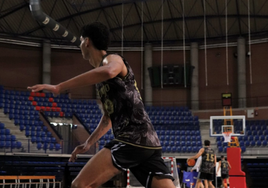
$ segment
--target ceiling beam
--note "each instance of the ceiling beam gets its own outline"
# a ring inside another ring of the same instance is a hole
[[[24,8],[29,6],[29,4],[27,3],[22,4],[24,5],[19,6],[4,14],[2,14],[0,15],[0,19],[2,19],[9,15],[14,13]]]

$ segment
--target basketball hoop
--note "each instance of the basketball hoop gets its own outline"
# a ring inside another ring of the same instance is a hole
[[[224,138],[224,142],[231,142],[231,138],[232,132],[224,132],[222,133]]]

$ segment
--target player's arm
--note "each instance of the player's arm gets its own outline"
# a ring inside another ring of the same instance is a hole
[[[214,158],[214,166],[216,167],[217,160],[216,155],[215,153]]]
[[[108,55],[103,61],[103,66],[99,67],[96,68],[63,82],[57,85],[53,85],[43,84],[33,86],[27,88],[33,91],[31,92],[36,92],[42,90],[47,90],[55,94],[58,94],[66,90],[85,86],[92,85],[102,82],[115,77],[122,74],[122,72],[126,72],[126,68],[124,63],[122,59],[119,55]]]
[[[216,172],[217,174],[221,166],[221,161],[219,161],[218,167]]]
[[[89,85],[94,85],[94,84],[102,82],[115,77],[120,74],[125,66],[123,61],[121,57],[117,55],[108,55],[103,61],[103,66],[99,67],[98,67],[87,72],[77,76],[71,79],[61,83],[58,85],[59,89],[60,92],[68,89],[86,86]]]
[[[227,160],[229,169],[231,169],[231,166],[229,162]]]
[[[204,151],[204,148],[201,148],[198,153],[194,156],[188,158],[187,161],[191,159],[196,159],[202,155]]]
[[[90,136],[87,140],[86,142],[88,149],[91,146],[100,139],[103,135],[107,133],[112,126],[111,120],[110,120],[109,116],[105,115],[103,115],[97,127]]]
[[[191,170],[191,171],[195,170],[199,167],[200,163],[198,160],[200,159],[198,157],[198,159],[194,166]]]

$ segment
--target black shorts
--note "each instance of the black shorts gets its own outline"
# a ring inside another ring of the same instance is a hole
[[[149,188],[151,187],[152,177],[157,176],[160,178],[165,178],[169,179],[174,180],[173,176],[171,174],[170,169],[166,166],[162,157],[162,149],[148,149],[134,146],[117,141],[113,140],[105,145],[104,147],[111,150],[112,158],[113,163],[116,168],[126,171],[128,168],[132,172],[137,179],[144,187]]]
[[[202,172],[199,172],[198,177],[198,179],[212,181],[214,180],[213,174],[206,173]]]
[[[229,177],[229,175],[227,174],[221,174],[221,178],[224,179],[230,178]]]

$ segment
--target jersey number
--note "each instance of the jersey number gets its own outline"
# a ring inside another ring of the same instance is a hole
[[[206,154],[206,161],[214,162],[214,154]]]

